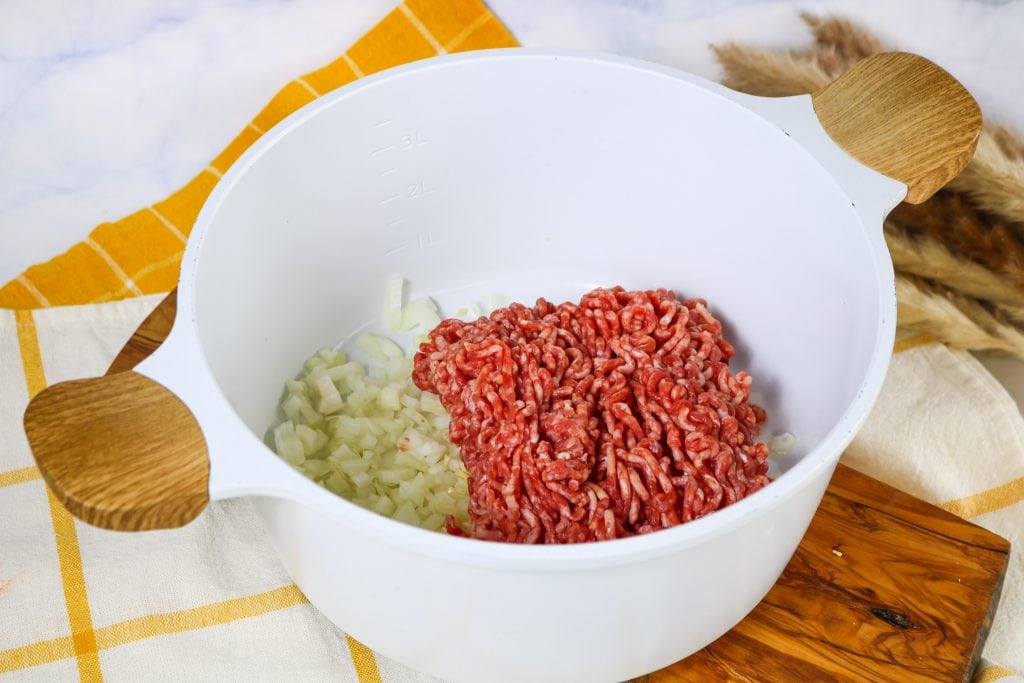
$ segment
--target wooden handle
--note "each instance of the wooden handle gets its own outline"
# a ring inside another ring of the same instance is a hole
[[[841,77],[812,96],[814,109],[824,128],[836,143],[860,162],[908,186],[906,202],[917,204],[924,201],[962,171],[973,155],[982,124],[981,111],[971,94],[950,74],[923,57],[901,52],[875,54],[862,60]]]
[[[114,360],[105,374],[109,375],[115,373],[131,370],[155,351],[164,341],[172,328],[176,315],[177,288],[169,292],[166,296],[151,312],[136,330]]]
[[[135,372],[129,371],[97,378],[58,383],[42,391],[30,402],[24,417],[25,430],[41,474],[55,495],[73,515],[100,528],[129,531],[179,527],[193,520],[208,504],[209,461],[206,445],[197,421],[180,399],[157,382]]]

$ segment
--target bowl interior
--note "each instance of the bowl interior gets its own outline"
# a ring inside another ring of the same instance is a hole
[[[788,431],[798,436],[798,449],[775,462],[775,472],[786,471],[808,453],[838,421],[859,392],[877,343],[882,282],[866,231],[845,194],[807,151],[772,125],[727,98],[694,82],[632,64],[591,58],[506,54],[438,63],[362,83],[321,99],[267,134],[271,143],[244,157],[204,227],[195,270],[194,301],[200,340],[214,377],[243,422],[260,438],[274,419],[284,380],[317,348],[336,345],[360,330],[381,326],[387,276],[399,273],[411,282],[411,295],[430,294],[448,313],[495,292],[512,301],[575,299],[594,286],[669,287],[686,297],[705,297],[739,351],[732,367],[749,369],[770,413],[769,431]]]

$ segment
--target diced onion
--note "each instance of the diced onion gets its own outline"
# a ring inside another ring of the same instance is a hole
[[[286,462],[327,489],[379,514],[428,529],[445,530],[445,515],[453,515],[457,524],[466,527],[468,520],[467,477],[457,449],[447,440],[448,415],[435,395],[421,392],[411,380],[412,362],[393,340],[380,335],[362,334],[354,343],[372,361],[366,364],[349,360],[341,351],[321,350],[305,362],[300,379],[286,381],[281,422],[271,429],[267,440]],[[421,325],[430,324],[437,311],[432,301],[423,298],[402,309],[403,318]]]

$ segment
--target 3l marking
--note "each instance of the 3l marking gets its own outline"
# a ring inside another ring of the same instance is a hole
[[[431,141],[424,139],[418,131],[413,131],[413,132],[402,135],[400,145],[401,150],[406,150],[420,145],[427,144]]]

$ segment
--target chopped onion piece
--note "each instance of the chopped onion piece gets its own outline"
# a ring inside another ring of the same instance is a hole
[[[384,336],[368,333],[363,333],[356,340],[356,345],[362,350],[377,360],[383,363],[390,359],[403,357],[404,353],[396,343]],[[371,366],[370,370],[380,370],[380,366]]]
[[[428,392],[422,394],[419,400],[419,407],[423,412],[438,415],[447,415],[447,412],[436,395]]]
[[[391,276],[388,281],[387,288],[386,311],[385,315],[387,330],[390,333],[398,332],[401,328],[404,299],[404,287],[405,283],[404,279],[398,276]]]
[[[773,437],[768,441],[769,453],[773,456],[782,456],[787,455],[795,449],[797,444],[796,436],[791,433],[786,432]]]
[[[331,465],[325,461],[321,460],[306,459],[302,467],[304,473],[311,478],[318,478],[331,473]]]
[[[401,408],[400,395],[400,386],[396,384],[390,384],[381,389],[379,396],[379,403],[381,407],[390,410],[398,410]]]
[[[437,326],[441,321],[436,304],[428,297],[422,297],[407,304],[402,311],[401,329],[406,332],[419,328],[426,332]]]
[[[275,428],[273,433],[276,450],[281,457],[294,466],[298,466],[304,461],[305,457],[303,445],[295,433],[294,425],[290,420],[286,420]]]
[[[497,293],[491,293],[487,295],[485,303],[488,314],[496,310],[505,306],[507,302],[506,297]]]
[[[326,415],[339,411],[343,405],[343,401],[337,388],[329,376],[324,373],[316,382],[315,386],[320,398],[316,409],[321,413]]]

